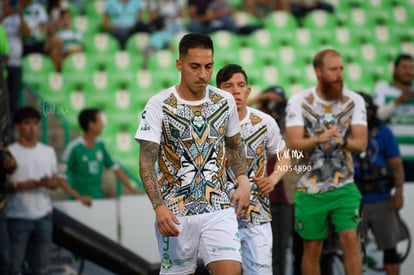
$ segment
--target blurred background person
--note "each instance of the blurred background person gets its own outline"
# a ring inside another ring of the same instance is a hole
[[[400,258],[396,249],[397,243],[407,238],[406,233],[402,227],[399,212],[403,206],[403,195],[404,173],[403,165],[397,141],[391,130],[378,119],[377,114],[377,107],[374,103],[372,97],[365,93],[359,92],[365,101],[367,111],[368,133],[368,145],[366,151],[358,155],[353,155],[355,171],[355,180],[363,196],[362,209],[363,216],[362,223],[362,228],[366,236],[369,227],[371,229],[375,237],[378,248],[384,251],[383,258],[384,267],[387,275],[396,275],[400,274]],[[392,189],[394,189],[394,193],[390,194]]]
[[[131,35],[137,32],[150,32],[150,28],[148,24],[143,21],[143,4],[141,0],[108,0],[105,7],[102,25],[103,29],[109,32],[117,39],[120,44],[121,49],[125,49],[126,42]]]
[[[26,38],[30,36],[30,30],[23,15],[23,9],[20,3],[11,7],[8,0],[2,0],[3,13],[0,17],[0,22],[6,31],[9,48],[9,51],[6,57],[7,81],[7,85],[10,115],[11,127],[13,129],[14,121],[14,114],[18,106],[20,99],[20,94],[22,83],[22,67],[23,45],[23,38]]]
[[[405,180],[409,182],[414,182],[414,105],[414,88],[413,84],[414,74],[414,65],[412,55],[406,54],[399,54],[396,59],[394,65],[392,82],[384,81],[378,82],[375,88],[374,95],[374,101],[378,108],[378,118],[384,121],[390,127],[397,139],[404,140],[399,142],[400,149],[402,156],[405,174]]]
[[[188,0],[188,7],[189,11],[190,23],[189,30],[193,32],[201,33],[206,34],[211,34],[218,30],[227,30],[236,34],[238,33],[238,29],[232,16],[236,10],[229,4],[222,0]]]
[[[72,27],[72,15],[70,10],[66,9],[62,9],[60,12],[60,27],[57,32],[56,35],[62,40],[63,44],[63,52],[64,58],[71,54],[84,51],[83,42],[83,38],[82,33],[78,31]]]
[[[179,0],[147,0],[147,7],[149,12],[150,22],[152,23],[159,18],[161,18],[165,21],[166,29],[172,34],[187,31],[185,23],[184,12],[185,6],[183,5],[183,1]]]
[[[286,173],[280,183],[276,185],[273,191],[269,195],[271,205],[273,241],[273,254],[272,258],[273,266],[273,274],[285,274],[286,268],[286,258],[288,253],[289,243],[293,230],[293,198],[296,181],[296,177],[295,173],[291,171]],[[258,109],[272,116],[276,121],[281,131],[284,136],[285,124],[285,110],[287,99],[283,87],[275,85],[267,88],[258,95],[252,98],[248,101],[248,105],[256,105]],[[277,160],[275,157],[269,157],[267,165],[267,174],[272,174]]]

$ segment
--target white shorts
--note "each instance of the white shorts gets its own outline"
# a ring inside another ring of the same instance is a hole
[[[272,255],[273,239],[272,234],[271,223],[269,222],[267,223],[247,228],[243,228],[239,229],[242,248],[243,271],[243,275],[262,275],[273,274],[272,269]]]
[[[212,262],[220,260],[232,260],[242,262],[241,253],[241,247],[238,229],[237,217],[234,208],[229,208],[221,211],[191,216],[181,217],[177,217],[180,223],[177,227],[180,232],[179,236],[175,237],[166,237],[161,234],[156,225],[156,235],[158,243],[159,252],[161,256],[161,265],[160,274],[176,274],[178,275],[194,273],[197,267],[197,262],[198,256],[201,258],[206,266]]]

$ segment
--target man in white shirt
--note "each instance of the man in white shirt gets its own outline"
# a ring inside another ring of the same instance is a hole
[[[374,97],[375,104],[378,106],[378,118],[386,122],[387,126],[391,128],[398,141],[403,161],[406,178],[406,181],[414,181],[414,106],[414,88],[413,84],[414,74],[414,68],[413,57],[408,54],[401,54],[395,59],[393,74],[393,78],[391,83],[384,81],[378,82],[375,88]]]

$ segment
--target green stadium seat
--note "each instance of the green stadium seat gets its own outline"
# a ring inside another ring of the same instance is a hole
[[[263,60],[274,60],[278,58],[277,52],[273,50],[281,46],[277,42],[279,41],[274,40],[272,35],[270,31],[266,29],[259,29],[254,32],[248,36],[247,36],[245,41],[247,46],[255,50],[255,55]]]
[[[129,88],[133,91],[132,96],[134,102],[142,106],[145,105],[150,97],[156,94],[166,87],[167,84],[162,83],[158,81],[154,77],[155,72],[148,70],[139,70],[135,75],[133,81],[129,84],[131,84]]]
[[[287,44],[291,43],[295,38],[295,32],[298,26],[298,23],[295,17],[291,13],[283,11],[278,10],[270,13],[263,19],[263,23],[264,27],[270,31],[275,38],[284,43]]]
[[[102,18],[106,4],[106,0],[88,0],[90,1],[85,1],[85,15],[89,17],[90,18]]]
[[[139,32],[134,34],[129,37],[126,43],[125,48],[129,53],[134,55],[138,54],[142,54],[143,56],[145,48],[148,47],[150,34],[148,33],[143,32]]]
[[[167,50],[159,50],[152,54],[149,59],[148,65],[148,69],[153,72],[157,72],[152,76],[156,79],[154,80],[169,86],[170,83],[175,83],[179,81],[179,73],[176,67],[176,57],[171,51]]]
[[[260,74],[259,69],[260,68],[264,66],[265,62],[266,61],[261,58],[261,56],[257,55],[257,51],[249,47],[241,47],[237,50],[238,54],[237,63],[241,66],[248,72],[249,76],[258,75]]]
[[[317,40],[321,43],[325,43],[332,40],[334,36],[335,29],[337,25],[336,18],[331,14],[321,10],[314,10],[306,15],[302,22],[305,28],[309,29],[311,33],[312,40]]]
[[[74,18],[73,19],[73,26],[75,29],[83,34],[83,37],[86,37],[101,32],[101,25],[102,21],[100,18],[88,17],[84,15],[81,15]]]
[[[401,52],[410,54],[410,55],[414,56],[414,42],[411,40],[405,40],[401,41]]]
[[[214,43],[214,56],[224,62],[229,63],[234,63],[237,57],[237,50],[241,45],[241,41],[239,36],[229,31],[224,30],[220,30],[210,35]]]
[[[392,1],[388,0],[370,0],[368,1],[363,1],[363,3],[361,7],[362,8],[366,11],[366,15],[370,21],[374,22],[375,23],[380,23],[385,24],[389,19],[390,15],[388,11],[391,10],[392,6]]]
[[[288,79],[293,78],[300,78],[300,73],[301,75],[300,69],[304,64],[304,60],[299,56],[295,48],[291,46],[281,46],[278,50],[279,57],[278,59],[278,63],[279,67],[284,69],[283,70],[285,75]]]
[[[240,27],[246,26],[249,25],[259,25],[261,24],[260,19],[256,17],[245,11],[241,10],[237,10],[233,15],[234,20],[237,26]]]
[[[279,85],[283,87],[286,85],[286,77],[284,73],[284,71],[281,67],[276,64],[267,64],[256,70],[260,73],[258,74],[253,74],[251,77],[249,73],[249,82],[256,85],[260,85],[261,87],[265,88],[270,86]]]
[[[342,56],[345,62],[346,61],[350,61],[355,60],[355,59],[357,55],[357,50],[359,46],[360,42],[351,32],[347,26],[338,26],[335,31],[335,35],[333,41],[333,48],[337,50]]]
[[[66,104],[66,90],[67,90],[65,81],[61,73],[53,72],[48,74],[44,82],[40,83],[38,90],[39,95],[43,97],[47,101],[52,104],[58,105],[62,106],[62,105]]]
[[[91,71],[96,69],[90,60],[90,55],[80,52],[81,53],[76,53],[72,54],[65,58],[62,67],[62,72],[70,74],[81,74],[87,71]]]
[[[374,79],[371,74],[365,72],[360,62],[353,62],[344,64],[344,77],[345,87],[355,91],[364,91],[372,95],[374,84]]]
[[[411,18],[414,16],[414,12],[410,12],[406,6],[400,5],[394,5],[390,11],[390,19],[387,25],[389,26],[391,32],[399,39],[403,39],[414,40],[414,20]]]
[[[365,10],[359,7],[355,7],[350,9],[345,24],[349,30],[352,35],[357,37],[359,41],[370,41],[373,37],[373,33],[372,31],[374,27],[374,22],[371,21],[367,15]]]
[[[120,46],[117,40],[111,35],[107,33],[99,33],[85,37],[84,38],[84,42],[85,52],[90,53],[108,54],[112,54],[120,50]]]
[[[362,43],[358,49],[357,54],[356,62],[360,63],[363,70],[363,75],[370,75],[373,79],[377,75],[383,75],[384,71],[384,66],[387,60],[385,56],[380,54],[379,53],[375,44],[369,43]]]
[[[126,124],[127,123],[114,125],[109,121],[104,130],[101,136],[106,146],[108,151],[111,155],[114,160],[122,165],[134,174],[138,175],[139,163],[139,145],[134,139],[135,133],[137,129],[138,125],[137,119],[135,122],[136,123]]]
[[[49,74],[55,71],[55,68],[53,64],[51,59],[47,56],[42,54],[34,53],[25,56],[22,61],[23,81],[31,85],[35,88],[38,88],[40,83],[44,82]]]

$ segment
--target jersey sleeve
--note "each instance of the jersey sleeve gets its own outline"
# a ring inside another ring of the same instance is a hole
[[[142,113],[138,128],[135,137],[135,139],[139,142],[143,140],[154,142],[160,144],[161,137],[162,131],[162,117],[161,108],[157,108],[155,104],[154,100],[150,100],[145,107]]]
[[[231,137],[239,133],[240,131],[240,124],[239,120],[238,115],[236,104],[234,99],[231,95],[227,100],[228,100],[229,108],[229,118],[226,131],[225,134],[226,137]]]
[[[352,113],[352,118],[351,125],[367,125],[367,114],[366,110],[365,103],[364,99],[359,95],[355,93],[354,94],[354,101],[355,105],[353,115]]]
[[[304,121],[301,112],[301,97],[298,95],[293,95],[289,100],[286,107],[286,127],[299,126],[304,126]]]
[[[62,178],[66,179],[66,180],[71,186],[72,182],[72,168],[74,164],[73,147],[74,149],[73,143],[70,143],[65,149],[63,154],[62,155],[59,166],[59,176]]]
[[[266,116],[266,121],[268,129],[268,137],[269,135],[266,151],[271,154],[276,154],[284,149],[286,144],[281,134],[280,129],[277,124],[275,120],[272,117],[268,116],[267,118]]]
[[[104,166],[107,168],[115,169],[119,167],[114,161],[106,147],[105,144],[102,143],[103,161]]]

